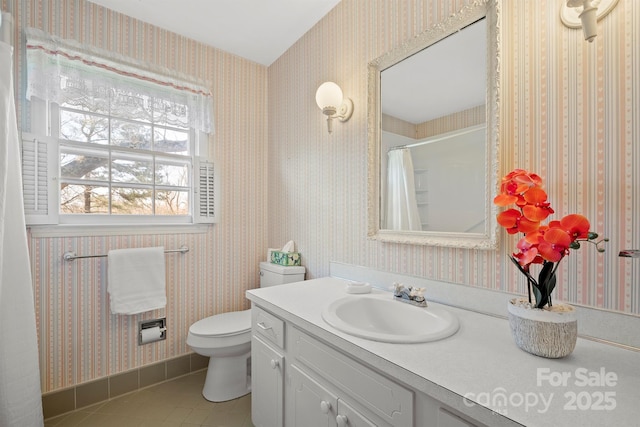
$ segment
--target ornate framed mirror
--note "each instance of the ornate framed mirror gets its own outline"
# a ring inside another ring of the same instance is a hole
[[[500,0],[478,0],[466,6],[448,19],[369,63],[368,70],[368,114],[369,136],[368,159],[368,237],[381,241],[451,247],[490,249],[497,247],[496,209],[492,202],[497,188],[500,107],[500,49],[499,24]]]

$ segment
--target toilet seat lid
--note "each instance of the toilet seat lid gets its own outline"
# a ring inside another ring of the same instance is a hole
[[[235,335],[250,331],[251,327],[251,309],[247,310],[223,313],[208,317],[195,322],[189,329],[189,333],[200,336],[224,336]]]

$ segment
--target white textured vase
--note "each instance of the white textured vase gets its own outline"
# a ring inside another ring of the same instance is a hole
[[[523,298],[514,298],[509,301],[508,305],[509,321],[512,334],[517,346],[525,351],[538,356],[549,358],[561,358],[567,356],[574,350],[577,339],[577,320],[575,307],[560,302],[553,305],[554,310],[532,308],[526,306],[527,300]]]

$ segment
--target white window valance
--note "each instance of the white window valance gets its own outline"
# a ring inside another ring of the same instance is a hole
[[[34,97],[62,104],[80,105],[93,111],[101,111],[108,106],[112,110],[116,107],[119,112],[133,119],[145,119],[145,117],[162,115],[163,122],[176,126],[193,128],[208,133],[213,132],[213,98],[211,92],[201,83],[192,81],[188,77],[166,69],[150,71],[147,64],[104,50],[85,46],[73,40],[64,40],[29,27],[26,32],[27,64],[27,99]]]

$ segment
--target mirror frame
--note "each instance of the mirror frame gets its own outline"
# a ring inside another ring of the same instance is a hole
[[[495,249],[497,245],[497,223],[495,219],[497,210],[493,202],[498,186],[498,162],[500,111],[500,0],[478,0],[466,6],[443,22],[436,25],[374,60],[368,64],[368,230],[368,238],[385,242],[478,249]],[[400,231],[380,228],[380,186],[381,116],[380,96],[381,92],[381,72],[483,17],[487,18],[487,61],[486,130],[486,156],[487,164],[485,193],[487,202],[485,208],[486,227],[484,233],[440,232],[426,231]]]

